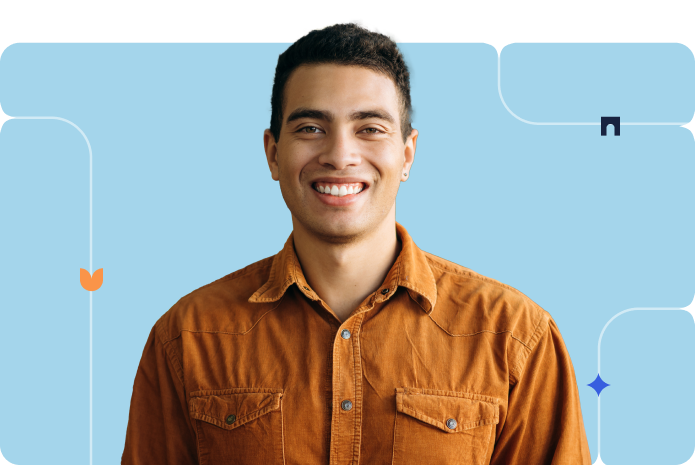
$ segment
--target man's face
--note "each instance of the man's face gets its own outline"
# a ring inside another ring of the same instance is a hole
[[[398,94],[394,82],[386,76],[365,68],[330,64],[299,66],[290,76],[285,87],[285,104],[279,142],[275,141],[268,129],[264,134],[265,151],[273,179],[279,181],[283,197],[293,216],[294,228],[301,227],[329,242],[347,243],[375,229],[391,216],[395,222],[395,199],[401,181],[406,180],[413,162],[418,131],[413,130],[404,144],[401,133]]]

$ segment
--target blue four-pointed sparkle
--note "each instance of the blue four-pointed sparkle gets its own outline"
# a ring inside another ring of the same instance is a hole
[[[592,383],[591,383],[587,385],[591,387],[596,391],[598,397],[599,396],[600,396],[601,391],[610,384],[605,383],[600,376],[600,374],[598,374],[596,378]]]

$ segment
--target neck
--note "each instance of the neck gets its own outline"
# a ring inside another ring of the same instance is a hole
[[[305,277],[311,287],[331,309],[340,322],[344,321],[367,297],[379,288],[399,254],[401,246],[396,233],[395,206],[377,228],[361,236],[353,242],[339,244],[326,242],[307,230],[293,217],[293,234],[295,250]]]

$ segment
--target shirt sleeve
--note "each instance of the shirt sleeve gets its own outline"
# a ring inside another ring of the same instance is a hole
[[[188,413],[180,363],[173,353],[168,353],[155,324],[146,342],[134,381],[124,449],[121,461],[121,465],[190,465],[197,464],[196,439]]]
[[[495,445],[489,465],[591,465],[591,457],[583,421],[577,384],[570,357],[555,321],[549,317],[547,326],[536,345],[530,351],[517,382],[510,389],[506,419]]]

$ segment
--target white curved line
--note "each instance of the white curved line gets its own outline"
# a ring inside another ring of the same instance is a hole
[[[611,322],[623,314],[637,310],[683,310],[691,314],[695,320],[695,311],[693,308],[695,304],[695,296],[692,303],[686,307],[682,308],[678,307],[635,307],[616,313],[603,327],[601,334],[598,338],[598,373],[601,377],[601,342],[603,339],[603,335]],[[599,394],[598,399],[598,456],[601,457],[601,397]],[[595,463],[595,464],[599,464],[598,459]]]
[[[93,181],[92,171],[93,167],[93,155],[91,145],[85,133],[74,123],[64,118],[47,116],[32,116],[30,117],[10,117],[7,119],[29,119],[40,120],[44,119],[61,121],[71,125],[82,135],[87,145],[89,153],[89,272],[93,273],[92,263],[93,253],[92,219],[93,199],[92,193]],[[89,440],[90,446],[90,465],[93,463],[93,368],[93,333],[92,329],[93,325],[93,305],[92,292],[89,292],[90,299],[89,312],[90,321],[89,322],[89,371],[89,430],[90,436]],[[3,114],[1,107],[0,114]]]
[[[600,122],[535,122],[529,121],[520,117],[513,112],[506,103],[501,92],[501,49],[498,54],[498,93],[502,103],[508,112],[518,120],[527,124],[536,125],[600,125]],[[620,121],[620,126],[627,125],[673,125],[682,126],[690,123],[688,122],[682,123],[660,122],[656,123],[640,122],[624,122]]]

